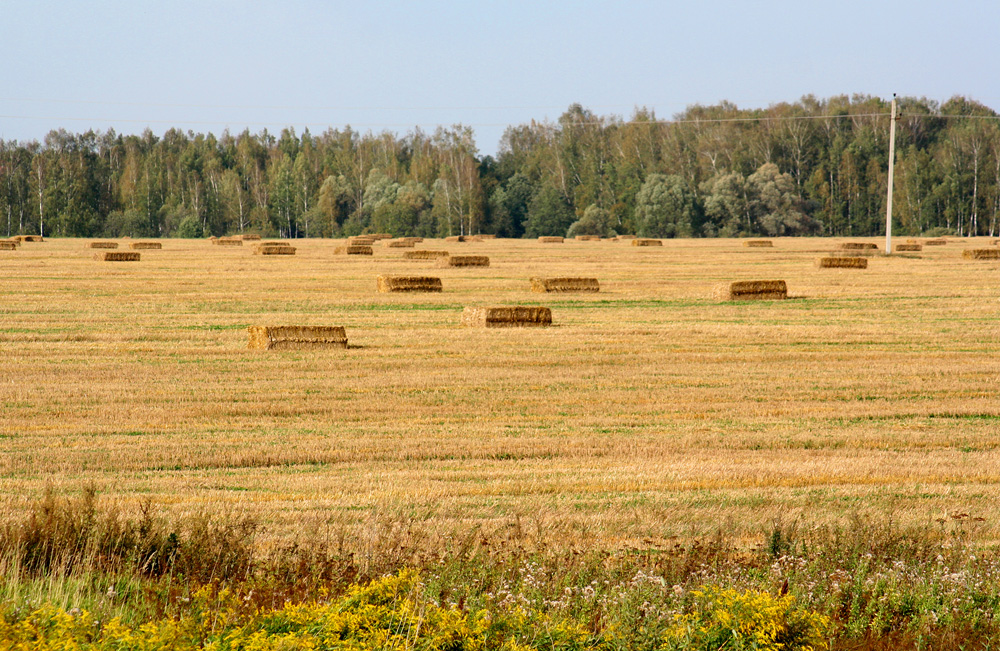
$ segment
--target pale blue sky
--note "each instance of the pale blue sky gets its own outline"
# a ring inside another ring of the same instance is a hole
[[[630,115],[635,106],[648,106],[666,119],[693,103],[712,104],[726,99],[746,108],[796,100],[807,93],[826,98],[836,94],[915,95],[943,101],[958,93],[1000,109],[1000,76],[997,72],[1000,3],[981,0],[945,2],[850,0],[831,2],[788,1],[642,2],[583,0],[576,2],[406,2],[293,0],[282,2],[219,0],[57,2],[0,0],[0,138],[40,140],[49,129],[141,131],[147,126],[159,135],[171,126],[203,132],[239,131],[308,126],[313,133],[349,124],[361,130],[406,132],[417,125],[426,130],[459,122],[474,127],[481,153],[494,153],[505,126],[558,117],[574,101],[600,114]]]

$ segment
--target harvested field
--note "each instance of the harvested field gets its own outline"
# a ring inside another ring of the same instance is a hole
[[[451,255],[447,257],[439,257],[437,261],[437,267],[490,267],[490,259],[488,256],[476,255]]]
[[[262,244],[254,245],[253,252],[256,255],[295,255],[297,249],[287,244],[271,243],[266,243]]]
[[[402,259],[409,260],[435,260],[439,258],[445,258],[449,256],[448,251],[432,250],[415,250],[403,252]]]
[[[897,252],[919,252],[923,250],[923,246],[921,244],[907,243],[902,244],[897,244],[893,249]]]
[[[141,254],[137,252],[127,251],[108,251],[94,254],[94,259],[100,261],[125,262],[135,262],[140,261]]]
[[[756,280],[752,281],[740,281],[725,283],[717,286],[715,295],[717,299],[727,301],[768,300],[783,300],[787,298],[787,286],[785,280]]]
[[[158,250],[162,249],[162,243],[158,242],[129,242],[129,248],[133,250]]]
[[[565,238],[558,236],[541,236],[537,238],[537,242],[544,243],[563,243]]]
[[[436,277],[420,276],[401,276],[379,275],[377,278],[377,290],[382,293],[397,292],[439,292],[443,291],[443,287],[441,279]]]
[[[109,241],[93,241],[87,243],[87,248],[98,249],[118,249],[118,243]]]
[[[536,278],[530,278],[531,290],[534,292],[546,293],[551,292],[597,292],[601,289],[597,278],[564,277],[552,278]]]
[[[817,259],[815,263],[817,268],[839,268],[862,269],[867,269],[868,265],[868,258],[861,257],[839,256],[837,257],[822,257]]]
[[[658,239],[642,238],[636,238],[631,241],[631,246],[644,247],[659,247],[663,246],[663,241]]]
[[[465,307],[462,316],[462,325],[472,327],[542,327],[552,325],[551,309],[546,307],[512,306],[510,307]]]
[[[260,326],[249,326],[247,330],[249,335],[248,348],[256,350],[289,350],[335,348],[347,348],[347,340],[345,328],[340,326],[278,326],[274,327]]]
[[[1000,259],[1000,249],[992,248],[966,249],[962,251],[962,256],[964,259],[983,260],[991,260]]]
[[[334,254],[341,255],[365,255],[369,256],[373,255],[373,250],[372,246],[366,245],[349,245],[347,246],[339,246],[334,249]]]
[[[840,244],[838,248],[841,250],[852,251],[874,251],[878,250],[878,245],[873,243],[865,242],[845,242]]]
[[[743,240],[743,247],[756,248],[773,248],[773,241],[769,240]]]

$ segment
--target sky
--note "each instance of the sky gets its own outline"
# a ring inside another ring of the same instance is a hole
[[[52,129],[163,133],[171,127],[203,133],[279,131],[287,127],[319,133],[329,128],[398,133],[461,124],[474,128],[480,154],[495,155],[506,126],[556,119],[574,102],[600,115],[631,116],[636,107],[647,107],[666,120],[692,105],[731,101],[741,108],[760,108],[812,94],[819,98],[858,93],[890,98],[893,93],[942,101],[960,94],[1000,110],[1000,79],[996,49],[1000,2],[979,0],[925,1],[839,0],[835,2],[726,0],[673,2],[426,0],[420,2],[287,0],[103,1],[0,0],[0,139],[41,140]]]

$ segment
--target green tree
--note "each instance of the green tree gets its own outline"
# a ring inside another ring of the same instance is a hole
[[[604,236],[608,235],[612,232],[610,228],[611,220],[611,216],[608,211],[593,204],[586,208],[583,216],[572,224],[567,231],[567,236],[572,237],[579,235],[593,235]]]
[[[569,227],[575,220],[573,211],[557,188],[547,185],[536,191],[529,205],[524,225],[524,232],[526,237],[535,237],[547,235],[565,235]]]
[[[636,198],[636,222],[639,226],[639,234],[648,237],[692,237],[700,223],[700,210],[696,196],[681,176],[673,175],[651,174],[642,185]]]

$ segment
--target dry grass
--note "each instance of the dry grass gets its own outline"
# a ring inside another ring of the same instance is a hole
[[[992,248],[978,248],[974,249],[966,249],[962,251],[962,257],[965,259],[980,260],[993,260],[1000,259],[1000,249]]]
[[[402,292],[439,292],[443,291],[442,279],[435,277],[420,276],[380,275],[377,278],[377,289],[379,293]]]
[[[162,249],[162,243],[158,242],[131,242],[129,245],[130,249],[135,250],[158,250]]]
[[[277,266],[251,255],[213,255],[206,240],[177,240],[139,265],[93,265],[78,240],[56,239],[0,259],[6,295],[0,327],[0,408],[0,514],[20,514],[49,487],[61,496],[93,483],[107,503],[135,513],[146,498],[170,517],[210,512],[252,513],[264,523],[263,543],[349,531],[345,546],[371,550],[395,522],[412,523],[426,545],[448,545],[456,533],[522,531],[533,540],[577,547],[620,549],[723,531],[737,539],[756,540],[778,519],[812,525],[846,521],[855,515],[919,527],[954,512],[986,517],[977,537],[998,538],[1000,387],[1000,267],[993,262],[972,265],[948,247],[925,248],[921,258],[879,257],[879,273],[835,273],[812,266],[816,257],[836,247],[830,240],[781,238],[765,257],[734,240],[666,240],[657,255],[628,245],[540,247],[534,240],[496,240],[474,245],[490,256],[490,268],[439,270],[448,293],[379,294],[371,291],[374,274],[413,274],[415,263],[383,248],[362,259],[331,255],[343,242],[301,239],[296,256]],[[247,326],[261,323],[346,326],[352,347],[334,350],[247,352]],[[557,325],[533,330],[461,328],[463,306],[541,305],[556,311]],[[748,303],[719,302],[709,297],[716,283],[752,277],[786,279],[799,299]],[[527,290],[530,277],[600,277],[601,293],[542,297]]]
[[[453,267],[490,267],[490,257],[481,255],[451,255],[446,257],[439,257],[437,261],[437,266],[442,268]]]
[[[552,324],[551,309],[546,307],[518,306],[503,306],[501,307],[465,307],[462,316],[462,325],[472,327],[484,327],[488,328],[505,327],[544,327]]]
[[[817,259],[815,263],[817,268],[842,268],[867,269],[868,265],[868,260],[863,257],[848,257],[822,257]]]
[[[127,251],[105,251],[107,252],[95,253],[93,257],[96,260],[101,261],[124,262],[136,262],[140,261],[141,254],[137,252]]]
[[[600,286],[597,278],[563,277],[557,278],[530,278],[531,291],[540,293],[555,292],[596,292],[600,291]]]
[[[275,327],[261,326],[248,326],[248,349],[261,350],[292,350],[322,348],[347,348],[347,340],[345,328],[338,326],[279,326]]]

